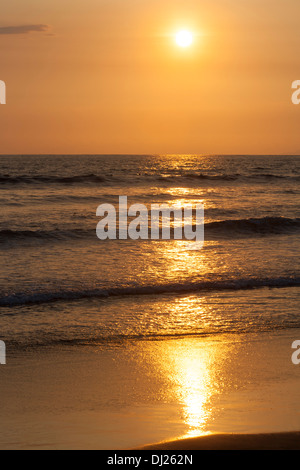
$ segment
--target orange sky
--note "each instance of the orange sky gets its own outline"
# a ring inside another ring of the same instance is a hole
[[[298,0],[136,0],[4,0],[1,7],[0,36],[0,79],[7,83],[7,104],[0,107],[0,125],[1,153],[220,153],[265,154],[300,153],[299,125],[300,121],[300,107],[291,103],[291,83],[300,78],[300,4]],[[194,44],[186,50],[175,45],[174,34],[181,29],[187,29],[195,33]]]

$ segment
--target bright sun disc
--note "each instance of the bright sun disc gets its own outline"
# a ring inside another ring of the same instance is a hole
[[[176,35],[176,43],[181,47],[187,47],[191,45],[193,41],[193,36],[189,31],[183,30],[181,31],[179,31]]]

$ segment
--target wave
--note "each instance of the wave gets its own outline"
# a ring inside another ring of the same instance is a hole
[[[221,174],[211,175],[200,173],[185,173],[187,174],[177,175],[161,175],[157,177],[158,180],[168,182],[178,182],[182,181],[193,180],[222,181],[234,181],[238,179],[241,175],[239,174]]]
[[[263,288],[282,288],[300,286],[300,277],[279,277],[277,278],[249,278],[239,279],[199,281],[151,285],[131,286],[78,290],[69,290],[52,292],[20,293],[16,293],[0,297],[0,307],[11,307],[34,304],[50,303],[60,301],[72,301],[93,298],[100,298],[130,296],[173,294],[183,294],[197,292],[235,290],[233,291]]]
[[[144,184],[150,180],[164,182],[177,183],[181,181],[186,182],[190,181],[215,182],[244,182],[244,183],[257,181],[262,182],[270,180],[275,180],[300,181],[300,175],[282,175],[270,173],[253,173],[249,174],[233,173],[220,173],[212,174],[200,172],[183,172],[180,174],[139,173],[130,174],[130,171],[126,176],[120,180],[116,175],[110,174],[105,176],[92,173],[90,174],[84,174],[64,176],[46,175],[14,175],[4,174],[0,175],[0,185],[58,184],[70,185],[75,184],[89,184],[108,183],[115,180],[127,185]]]
[[[162,175],[158,176],[158,180],[169,182],[176,182],[193,180],[198,181],[203,181],[214,182],[212,181],[229,182],[238,181],[246,183],[249,182],[251,183],[257,181],[261,182],[271,180],[281,180],[296,181],[300,181],[300,176],[290,175],[280,175],[269,173],[246,174],[234,173],[230,174],[224,173],[216,174],[194,173],[187,173],[180,175]]]
[[[11,241],[30,240],[64,240],[72,238],[74,239],[79,238],[84,238],[89,237],[94,233],[91,231],[87,231],[76,229],[71,230],[54,230],[50,231],[42,230],[0,230],[0,243]]]
[[[205,230],[213,232],[217,231],[220,232],[227,232],[231,234],[234,232],[239,233],[250,234],[248,233],[269,234],[284,233],[290,231],[300,230],[300,218],[271,217],[264,217],[261,218],[235,219],[235,220],[230,219],[221,221],[211,222],[205,225]]]
[[[9,184],[13,185],[22,184],[56,184],[95,183],[103,183],[107,181],[105,177],[92,174],[88,174],[86,175],[79,175],[62,177],[54,176],[46,176],[38,175],[34,176],[28,175],[17,176],[3,175],[0,176],[0,184]]]
[[[246,236],[282,234],[300,230],[300,218],[270,217],[263,218],[230,219],[206,223],[204,232],[206,240],[211,235],[215,236],[228,234],[232,237]],[[61,230],[57,229],[51,230],[0,230],[0,243],[13,241],[40,240],[49,241],[74,239],[88,239],[97,241],[95,230],[81,229],[77,229]],[[171,230],[171,239],[173,236],[173,230]]]
[[[237,173],[238,174],[222,174],[212,175],[208,175],[201,173],[199,174],[189,173],[184,176],[187,178],[192,179],[209,180],[213,181],[215,180],[226,181],[230,181],[237,180],[241,175]]]

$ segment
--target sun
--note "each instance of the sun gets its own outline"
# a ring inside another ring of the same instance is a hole
[[[182,30],[176,33],[176,42],[178,46],[183,47],[187,47],[191,45],[193,41],[193,37],[192,33],[186,30]]]

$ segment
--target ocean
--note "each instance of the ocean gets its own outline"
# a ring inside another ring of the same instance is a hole
[[[86,350],[111,354],[116,358],[126,350],[136,354],[137,349],[150,344],[167,348],[177,340],[198,341],[204,340],[215,341],[225,336],[241,343],[245,335],[255,335],[256,340],[286,332],[299,340],[300,232],[300,156],[112,155],[0,156],[0,247],[2,262],[0,281],[0,339],[6,342],[8,361],[24,357],[39,357],[43,366],[43,352],[50,349],[56,358],[63,349],[84,355]],[[96,235],[97,207],[104,202],[118,206],[119,196],[128,196],[128,204],[166,203],[172,205],[203,204],[205,212],[205,240],[203,248],[197,251],[187,250],[185,240],[99,240]],[[129,368],[128,359],[122,365],[109,365],[110,374],[121,389],[126,383],[131,397],[137,384],[128,385],[123,375]],[[184,424],[195,434],[206,427],[197,421]],[[119,445],[122,440],[106,441],[102,446]],[[105,410],[116,407],[106,398]],[[149,354],[144,352],[143,361],[151,361]],[[127,405],[118,402],[117,410]],[[287,357],[290,353],[290,342],[287,346]]]
[[[0,322],[1,339],[17,346],[30,346],[69,341],[76,342],[110,341],[125,338],[161,337],[173,335],[191,335],[300,327],[298,288],[300,284],[299,254],[300,228],[299,188],[300,178],[300,157],[220,156],[122,156],[1,156],[0,161],[0,194],[2,210],[0,217],[0,247],[3,266],[1,277],[0,300],[1,313]],[[126,195],[130,204],[166,203],[170,205],[203,204],[205,211],[205,246],[197,252],[186,250],[183,242],[176,240],[99,240],[96,236],[96,208],[105,202],[117,206],[119,195]]]

